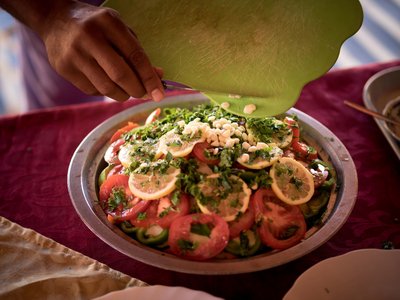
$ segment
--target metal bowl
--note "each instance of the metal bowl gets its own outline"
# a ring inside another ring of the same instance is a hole
[[[329,158],[337,172],[338,182],[337,196],[322,226],[297,245],[282,251],[274,251],[247,258],[220,260],[197,262],[182,259],[164,252],[156,250],[141,244],[124,233],[116,226],[108,222],[104,213],[98,204],[97,183],[98,175],[105,166],[103,159],[110,137],[119,127],[128,121],[143,122],[149,113],[158,107],[189,107],[206,102],[207,98],[200,94],[173,96],[158,103],[152,102],[147,102],[128,109],[108,119],[88,134],[75,151],[70,164],[68,174],[68,188],[73,205],[81,218],[91,231],[106,243],[122,253],[141,262],[161,268],[185,273],[202,274],[231,274],[251,272],[271,268],[283,264],[301,257],[312,251],[326,242],[340,229],[350,214],[355,203],[357,192],[358,183],[356,171],[352,158],[342,142],[329,130],[320,123],[304,113],[293,108],[289,110],[287,114],[296,114],[304,131],[303,135],[307,138],[313,140],[322,147],[325,156]]]
[[[400,122],[400,96],[388,102],[385,106],[383,110],[383,114],[393,120],[396,121]],[[389,132],[392,136],[394,138],[399,142],[400,142],[400,125],[397,125],[386,121],[384,124],[385,127]]]
[[[385,114],[389,108],[385,109],[393,99],[400,98],[400,65],[382,70],[371,77],[365,84],[363,90],[363,99],[365,106],[369,109]],[[387,126],[385,121],[375,118],[375,121],[397,156],[400,160],[400,141],[392,131],[391,126]]]

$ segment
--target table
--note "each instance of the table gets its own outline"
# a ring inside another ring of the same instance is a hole
[[[400,60],[382,64],[373,64],[350,69],[335,70],[308,84],[303,90],[295,107],[305,112],[325,125],[343,142],[352,156],[358,172],[359,190],[356,204],[347,222],[331,240],[308,255],[282,266],[267,270],[246,274],[217,276],[189,275],[156,268],[134,260],[118,252],[95,236],[83,223],[73,208],[67,189],[67,169],[73,153],[83,138],[100,123],[115,114],[138,103],[134,101],[122,103],[100,103],[76,105],[37,111],[25,114],[0,118],[0,214],[12,221],[36,231],[74,250],[78,251],[115,269],[151,284],[187,287],[202,290],[227,299],[281,299],[300,274],[321,260],[353,250],[365,248],[382,248],[383,243],[390,241],[396,248],[400,248],[400,163],[372,118],[351,109],[343,104],[344,98],[362,104],[362,89],[367,79],[380,70],[400,64]]]

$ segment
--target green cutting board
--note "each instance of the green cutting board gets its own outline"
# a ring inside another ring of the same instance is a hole
[[[326,73],[334,64],[338,56],[342,43],[357,31],[361,25],[363,16],[360,3],[356,0],[282,0],[278,1],[258,0],[156,0],[139,1],[110,0],[105,5],[116,9],[121,15],[124,21],[133,29],[154,65],[164,68],[165,74],[163,78],[181,83],[204,92],[212,100],[219,104],[226,102],[230,103],[228,111],[243,115],[244,105],[251,103],[255,104],[257,109],[252,113],[252,117],[264,117],[283,113],[295,104],[304,85]],[[232,97],[232,93],[241,97]]]

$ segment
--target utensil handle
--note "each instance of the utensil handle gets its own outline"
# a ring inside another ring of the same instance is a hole
[[[344,99],[344,103],[350,107],[359,111],[377,118],[400,126],[400,122],[393,120],[379,113],[368,109],[363,106],[356,104],[356,103],[345,100]]]

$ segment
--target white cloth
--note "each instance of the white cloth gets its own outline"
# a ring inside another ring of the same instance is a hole
[[[144,282],[112,269],[105,265],[84,255],[66,247],[30,229],[25,228],[0,216],[0,299],[4,300],[33,299],[92,299],[106,294],[112,291],[116,291],[135,286],[148,286]]]

